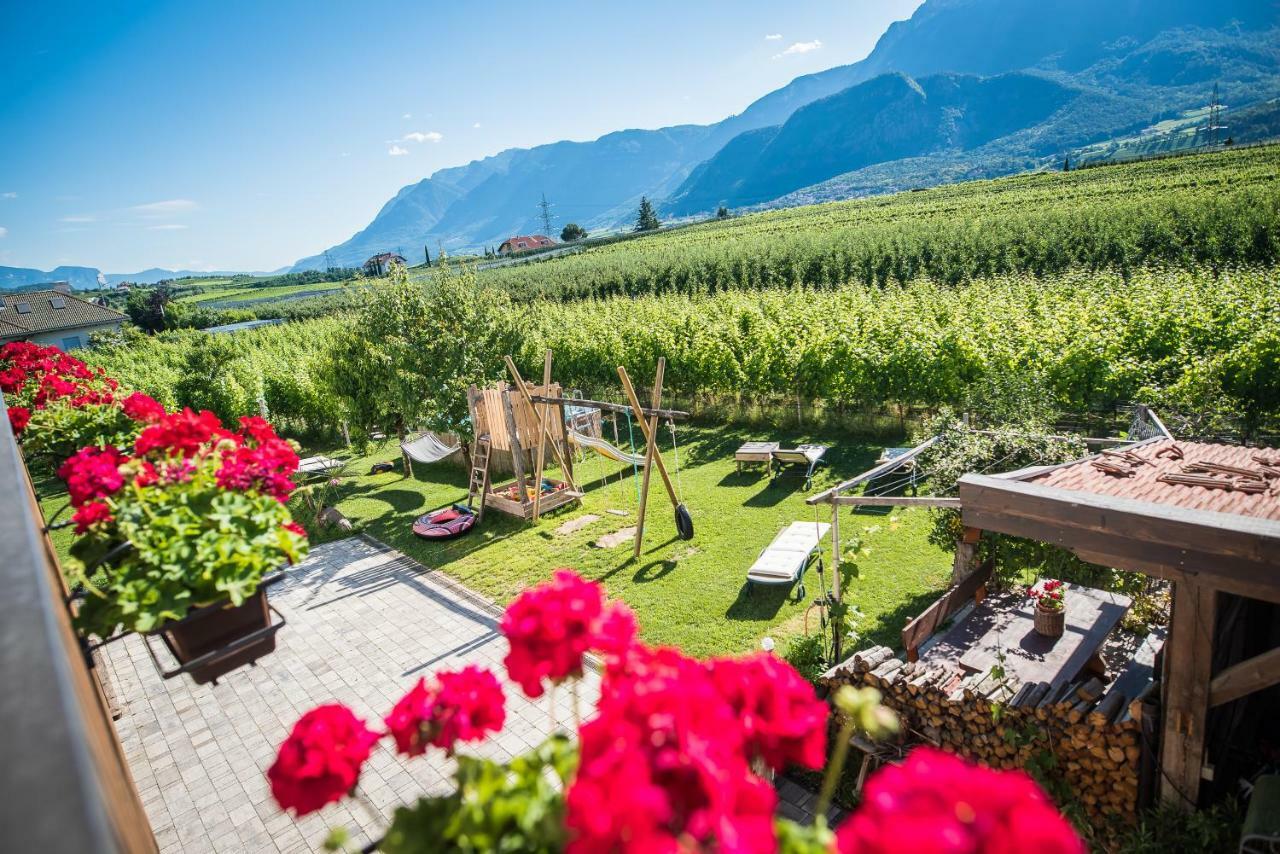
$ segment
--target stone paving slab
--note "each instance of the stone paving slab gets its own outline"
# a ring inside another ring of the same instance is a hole
[[[286,618],[275,653],[222,677],[216,685],[196,685],[187,676],[161,680],[138,635],[131,636],[102,649],[112,694],[122,713],[116,723],[135,781],[162,852],[295,852],[320,850],[329,827],[344,825],[360,844],[379,837],[381,820],[359,802],[347,800],[299,820],[280,812],[271,798],[265,774],[293,723],[308,710],[323,703],[342,702],[373,726],[419,678],[437,669],[456,669],[467,664],[487,665],[502,677],[507,644],[497,630],[498,609],[448,578],[369,538],[355,537],[319,546],[271,591],[270,600]],[[446,793],[453,767],[436,753],[403,762],[385,741],[367,763],[359,785],[373,808],[388,817],[396,806],[426,793]],[[467,752],[502,760],[540,742],[552,728],[546,697],[535,706],[504,678],[508,716],[504,733]],[[559,720],[568,726],[573,717],[568,692],[560,691],[557,698]],[[599,680],[589,672],[582,698],[584,710],[594,703]]]

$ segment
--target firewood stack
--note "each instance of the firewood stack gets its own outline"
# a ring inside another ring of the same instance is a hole
[[[843,685],[870,686],[882,692],[883,702],[901,717],[903,739],[928,744],[998,769],[1038,766],[1065,781],[1074,797],[1091,818],[1116,817],[1130,822],[1136,814],[1140,752],[1139,741],[1143,698],[1128,698],[1116,691],[1105,692],[1103,683],[1093,676],[1051,690],[1049,683],[1018,684],[1009,679],[997,680],[989,674],[965,674],[956,664],[931,662],[904,663],[890,648],[881,646],[862,651],[822,677],[832,691]],[[1052,770],[1044,768],[1050,754],[1057,761]]]

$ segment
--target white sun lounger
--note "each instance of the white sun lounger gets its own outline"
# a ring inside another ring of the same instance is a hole
[[[822,560],[820,545],[832,525],[828,523],[802,522],[793,522],[775,537],[771,544],[762,551],[747,573],[748,590],[752,584],[789,585],[799,583],[798,598],[806,597],[802,574],[813,559]]]

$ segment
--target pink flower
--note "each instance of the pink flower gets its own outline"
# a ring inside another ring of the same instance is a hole
[[[242,491],[256,490],[274,497],[283,504],[295,486],[289,477],[297,470],[298,460],[296,453],[288,443],[277,436],[273,428],[261,418],[247,417],[241,419],[242,430],[236,435],[237,447],[224,453],[222,465],[217,476],[219,485],[224,488]]]
[[[109,445],[105,448],[88,447],[81,450],[64,462],[57,472],[58,476],[66,482],[72,505],[78,507],[91,500],[112,495],[124,485],[124,479],[118,468],[129,459]]]
[[[81,535],[87,532],[93,525],[110,522],[114,518],[108,505],[101,501],[91,501],[80,506],[72,515],[72,519],[75,523],[75,534]]]
[[[31,416],[31,410],[24,407],[10,407],[8,410],[8,415],[11,427],[15,435],[21,434],[25,430],[29,423]]]
[[[571,569],[558,569],[550,581],[527,589],[509,605],[501,622],[501,629],[511,648],[505,659],[508,674],[530,698],[541,697],[545,681],[556,683],[582,674],[583,658],[595,639],[592,630],[603,609],[604,599],[600,585],[585,581]]]
[[[469,742],[482,740],[486,733],[500,731],[505,721],[504,696],[498,681],[490,671],[469,665],[459,672],[440,672],[431,686],[421,679],[396,705],[385,722],[400,752],[410,756],[420,755],[431,745],[452,753],[458,741]]]
[[[121,402],[122,409],[126,416],[135,421],[148,424],[158,423],[166,414],[164,407],[159,403],[149,396],[140,392],[134,392]]]
[[[888,854],[903,851],[936,852],[940,854],[1014,854],[1025,850],[1049,854],[1084,854],[1085,848],[1078,836],[1031,778],[1021,771],[994,771],[931,748],[918,747],[901,766],[886,766],[868,780],[860,807],[837,831],[838,854]]]
[[[345,706],[333,704],[321,706],[308,712],[297,722],[288,738],[282,743],[276,760],[267,773],[273,796],[282,809],[294,809],[299,816],[316,811],[328,803],[339,800],[357,784],[362,766],[380,735],[372,731]]]
[[[609,656],[621,656],[635,643],[638,632],[637,620],[633,611],[622,601],[607,603],[602,614],[593,627],[593,648]]]
[[[743,729],[746,745],[753,758],[758,755],[773,769],[779,771],[793,763],[815,770],[822,768],[826,760],[826,724],[829,711],[826,703],[818,700],[811,684],[784,661],[767,652],[738,659],[724,658],[709,661],[713,678],[721,693],[732,705]]]
[[[283,524],[282,527],[286,530],[300,537],[307,537],[308,535],[304,527],[295,521],[290,521]]]

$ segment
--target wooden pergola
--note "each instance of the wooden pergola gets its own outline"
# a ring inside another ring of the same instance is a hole
[[[1199,444],[1158,437],[1117,452],[1107,452],[1063,465],[1034,468],[997,476],[965,475],[958,492],[968,541],[985,530],[1058,545],[1086,561],[1173,582],[1172,611],[1161,676],[1162,710],[1161,797],[1193,809],[1203,776],[1213,771],[1205,767],[1205,732],[1210,710],[1280,682],[1280,647],[1214,671],[1214,641],[1219,598],[1229,594],[1280,605],[1280,454],[1274,451],[1213,444]]]

